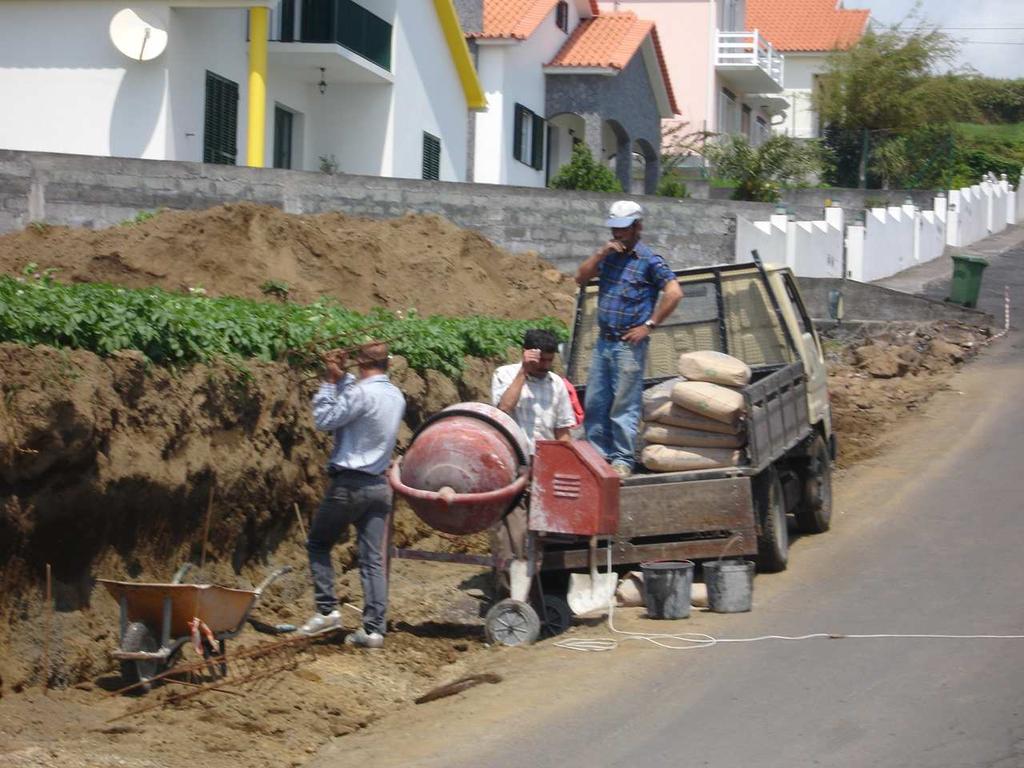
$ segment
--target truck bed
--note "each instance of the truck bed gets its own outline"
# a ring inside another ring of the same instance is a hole
[[[757,535],[753,501],[752,478],[803,441],[811,431],[807,418],[806,379],[801,361],[786,365],[759,369],[743,392],[747,408],[748,462],[742,466],[675,472],[640,472],[624,479],[620,493],[619,531],[610,543],[614,565],[628,565],[650,560],[678,558],[709,558],[723,555],[745,556],[757,553]],[[586,568],[589,554],[584,541],[554,538],[547,541],[542,565],[547,571]]]

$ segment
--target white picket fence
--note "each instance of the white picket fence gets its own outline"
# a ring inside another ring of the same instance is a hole
[[[952,191],[934,198],[931,210],[921,210],[909,201],[901,206],[866,209],[862,220],[844,226],[843,209],[825,208],[823,221],[796,221],[780,211],[765,222],[752,222],[738,218],[735,254],[738,260],[748,260],[752,249],[756,249],[764,261],[789,265],[799,277],[843,277],[864,282],[878,280],[942,256],[947,246],[961,247],[966,246],[1024,220],[1024,193],[1017,194],[1024,184],[1024,169],[1015,190],[1005,176],[998,180],[991,174],[976,185]]]

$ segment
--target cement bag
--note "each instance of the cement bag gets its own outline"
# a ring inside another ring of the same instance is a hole
[[[644,390],[642,398],[645,417],[649,409],[652,411],[662,405],[669,403],[672,389],[674,385],[683,381],[681,377],[671,379]]]
[[[750,383],[751,375],[751,368],[738,358],[716,351],[707,350],[685,353],[680,356],[678,364],[680,374],[688,380],[714,383],[726,386],[743,387]]]
[[[643,576],[642,572],[636,571],[630,571],[625,574],[619,582],[616,591],[617,605],[621,607],[636,607],[643,606],[645,603],[643,588]]]
[[[668,401],[649,411],[645,410],[645,421],[689,429],[724,434],[737,434],[744,430],[739,424],[726,424],[701,415]]]
[[[647,469],[657,472],[700,470],[738,465],[743,455],[743,451],[720,448],[689,448],[661,445],[648,445],[641,451],[641,461]]]
[[[685,381],[675,385],[672,390],[671,399],[675,404],[719,422],[730,424],[735,424],[743,413],[745,406],[742,392],[712,383]]]
[[[648,422],[641,435],[646,443],[674,446],[720,448],[740,448],[746,443],[745,435],[739,434],[727,434],[694,430],[668,425]]]

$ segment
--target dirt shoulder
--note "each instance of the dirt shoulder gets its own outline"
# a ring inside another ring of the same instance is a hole
[[[138,697],[108,697],[121,683],[107,655],[117,642],[116,606],[94,582],[95,576],[164,581],[179,561],[200,559],[203,515],[176,513],[204,509],[213,466],[218,476],[206,571],[197,580],[244,586],[253,585],[272,564],[291,563],[298,569],[269,590],[255,617],[266,624],[300,623],[309,609],[310,591],[301,536],[291,504],[296,502],[306,519],[317,498],[323,445],[296,427],[287,458],[280,448],[283,425],[301,423],[306,391],[274,365],[256,367],[252,395],[203,408],[231,383],[216,369],[198,369],[176,377],[159,370],[132,372],[140,361],[1,346],[6,370],[18,370],[26,386],[18,391],[5,449],[40,452],[19,454],[23,489],[37,483],[51,513],[45,520],[32,516],[32,505],[5,511],[5,525],[19,526],[23,547],[8,555],[23,570],[6,569],[5,609],[3,686],[0,701],[0,765],[119,765],[175,768],[199,761],[216,768],[245,761],[255,766],[302,765],[326,739],[360,730],[441,683],[468,674],[502,668],[530,650],[488,648],[483,641],[478,599],[487,585],[484,571],[474,567],[400,561],[393,564],[391,631],[380,653],[356,652],[333,640],[316,644],[316,659],[239,689],[245,696],[212,692],[187,703],[107,722],[141,704]],[[984,341],[984,333],[959,326],[931,325],[827,341],[834,424],[842,447],[841,466],[850,466],[876,452],[899,422],[919,408]],[[48,632],[36,572],[42,557],[57,563],[57,611],[50,626],[50,683],[58,688],[41,694],[41,638]],[[484,550],[482,539],[451,541],[431,533],[403,508],[396,524],[397,543],[439,549]],[[481,399],[486,380],[483,363],[475,385],[423,377],[420,411],[429,412],[449,399]],[[360,592],[350,544],[336,551],[341,593],[358,606]],[[243,426],[244,404],[255,398],[261,403],[255,423]],[[276,639],[247,629],[238,648]],[[53,513],[59,498],[67,500],[65,514]],[[356,612],[347,609],[347,626],[355,626]],[[131,408],[122,397],[124,392],[136,392]],[[295,496],[274,495],[300,488]]]

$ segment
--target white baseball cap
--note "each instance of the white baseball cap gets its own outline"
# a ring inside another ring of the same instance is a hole
[[[627,200],[620,200],[611,205],[609,211],[609,216],[605,224],[609,228],[623,228],[631,226],[635,221],[643,218],[643,210],[641,206],[635,202]]]

